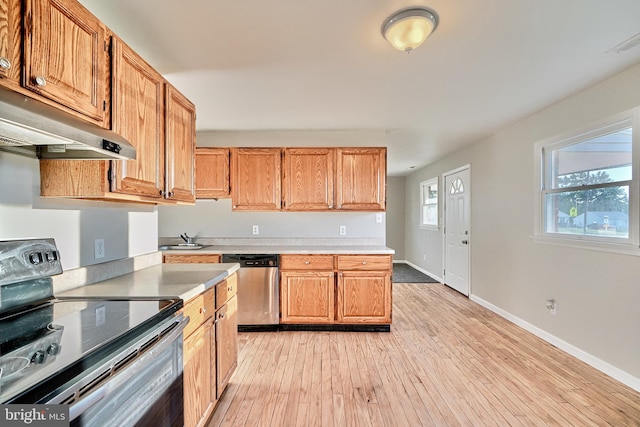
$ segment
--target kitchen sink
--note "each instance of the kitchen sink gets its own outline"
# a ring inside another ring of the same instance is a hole
[[[166,245],[160,246],[159,245],[158,250],[162,251],[163,250],[196,250],[208,247],[208,245],[190,244],[179,244],[177,245]]]

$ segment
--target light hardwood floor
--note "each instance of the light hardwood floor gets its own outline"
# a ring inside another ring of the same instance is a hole
[[[209,426],[533,426],[640,426],[640,394],[554,347],[441,284],[394,284],[393,324],[390,333],[314,332],[240,333],[239,365],[210,422]]]

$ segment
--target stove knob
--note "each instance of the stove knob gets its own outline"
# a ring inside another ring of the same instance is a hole
[[[52,355],[56,355],[60,353],[60,345],[56,343],[52,343],[48,346],[47,350],[47,354]]]
[[[32,355],[31,362],[36,364],[40,364],[44,363],[46,356],[46,355],[43,351],[39,350]]]

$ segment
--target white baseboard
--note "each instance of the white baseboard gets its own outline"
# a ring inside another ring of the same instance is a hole
[[[635,377],[620,369],[590,354],[543,330],[480,298],[474,295],[470,295],[470,299],[526,330],[571,355],[637,391],[640,392],[640,378]]]
[[[394,260],[393,263],[402,263],[406,264],[419,271],[427,275],[440,282],[441,283],[443,283],[443,279],[440,277],[424,269],[423,269],[416,265],[408,261],[404,260]]]

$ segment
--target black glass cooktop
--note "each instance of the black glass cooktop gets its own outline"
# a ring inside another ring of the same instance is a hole
[[[134,300],[130,301],[84,300],[52,300],[38,306],[29,308],[19,313],[0,316],[0,403],[35,403],[49,392],[80,373],[94,362],[103,358],[120,346],[144,333],[159,322],[174,315],[182,306],[182,300]]]

